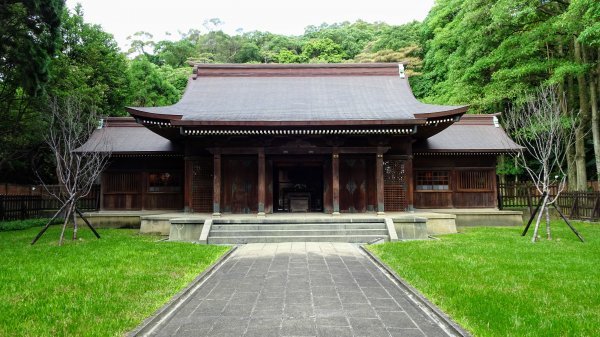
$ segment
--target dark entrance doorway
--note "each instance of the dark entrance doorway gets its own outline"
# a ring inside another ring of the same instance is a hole
[[[273,172],[273,196],[274,210],[277,212],[323,212],[323,162],[308,162],[294,161],[292,162],[278,162],[274,163]]]

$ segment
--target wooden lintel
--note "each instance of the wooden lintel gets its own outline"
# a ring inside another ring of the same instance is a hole
[[[335,150],[339,154],[368,154],[385,153],[391,148],[386,146],[387,147],[342,147],[338,148],[330,147],[268,147],[264,148],[248,147],[217,148],[219,153],[227,155],[231,155],[235,154],[239,155],[250,154],[258,154],[260,150],[269,155],[278,154],[333,154]],[[214,154],[217,150],[216,148],[208,148],[207,150]]]

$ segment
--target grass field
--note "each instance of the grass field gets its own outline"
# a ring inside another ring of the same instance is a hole
[[[440,236],[441,240],[404,242],[369,246],[370,249],[401,276],[465,328],[476,336],[600,336],[600,224],[574,223],[587,242],[582,244],[564,223],[553,222],[554,240],[531,243],[530,237],[520,237],[521,228],[473,228],[459,234]]]
[[[99,230],[102,238],[98,241],[88,229],[79,230],[81,239],[76,241],[67,240],[62,248],[57,246],[59,227],[55,226],[48,231],[35,246],[29,244],[41,227],[18,231],[0,232],[0,336],[120,336],[135,327],[184,287],[197,275],[229,249],[222,246],[211,246],[182,243],[157,242],[161,237],[137,235],[137,230]]]

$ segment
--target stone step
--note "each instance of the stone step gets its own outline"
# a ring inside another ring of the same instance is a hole
[[[231,230],[215,229],[211,230],[209,238],[212,237],[246,237],[269,236],[337,236],[341,235],[352,236],[373,235],[388,236],[388,229],[315,229],[303,228],[305,229],[288,229],[270,230],[266,229],[252,230]]]
[[[385,219],[379,218],[349,218],[341,217],[337,218],[333,217],[321,218],[310,218],[302,217],[278,219],[279,218],[267,218],[269,217],[260,219],[255,218],[237,219],[225,219],[221,218],[217,219],[213,219],[213,224],[296,224],[315,223],[313,224],[322,223],[326,224],[343,223],[383,223]]]
[[[293,242],[338,242],[361,243],[367,243],[381,238],[388,242],[390,238],[386,235],[327,235],[318,235],[316,236],[262,236],[244,237],[240,236],[234,237],[227,237],[209,236],[208,240],[208,244],[236,244],[259,243],[270,243]]]
[[[252,224],[227,224],[213,223],[211,228],[214,230],[279,230],[314,229],[318,230],[320,229],[325,230],[360,229],[386,229],[385,223],[310,223],[298,224],[294,223],[276,224],[260,224],[256,223]]]

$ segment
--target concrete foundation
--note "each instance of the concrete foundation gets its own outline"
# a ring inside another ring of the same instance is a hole
[[[192,242],[199,241],[202,231],[204,223],[204,220],[198,219],[174,219],[170,221],[169,241],[183,241]]]
[[[423,217],[409,216],[399,216],[395,217],[391,217],[399,240],[411,240],[428,239],[428,227],[427,223],[428,219]]]
[[[210,216],[204,214],[184,213],[162,213],[164,214],[148,215],[142,216],[140,219],[140,232],[145,234],[150,233],[164,235],[170,235],[172,228],[172,221],[177,220],[177,221],[182,220],[177,223],[185,223],[185,219],[191,222],[198,221],[202,222]]]
[[[523,212],[512,210],[508,211],[493,209],[434,209],[430,210],[417,210],[413,212],[390,212],[380,215],[371,213],[357,214],[342,214],[334,217],[330,214],[314,213],[287,213],[267,214],[259,219],[279,222],[287,220],[298,223],[308,223],[331,222],[332,217],[338,222],[344,222],[348,220],[357,221],[364,219],[378,219],[387,218],[393,220],[393,226],[399,240],[425,239],[430,235],[439,235],[456,233],[458,228],[474,226],[521,226],[523,222]],[[213,218],[211,214],[150,211],[133,211],[129,212],[103,212],[85,213],[93,225],[99,228],[139,228],[141,233],[157,233],[163,235],[169,235],[170,240],[181,241],[198,241],[200,237],[205,220]],[[256,214],[246,214],[242,215],[224,214],[218,218],[230,222],[240,220],[246,220],[258,219]]]
[[[113,212],[103,211],[101,212],[88,212],[84,213],[85,217],[91,222],[94,227],[101,228],[140,228],[141,222],[141,217],[147,215],[156,213],[140,211],[120,212]]]
[[[456,224],[457,228],[479,226],[519,226],[523,225],[523,212],[514,210],[482,209],[453,209],[441,210],[435,210],[438,211],[442,211],[456,216]]]

